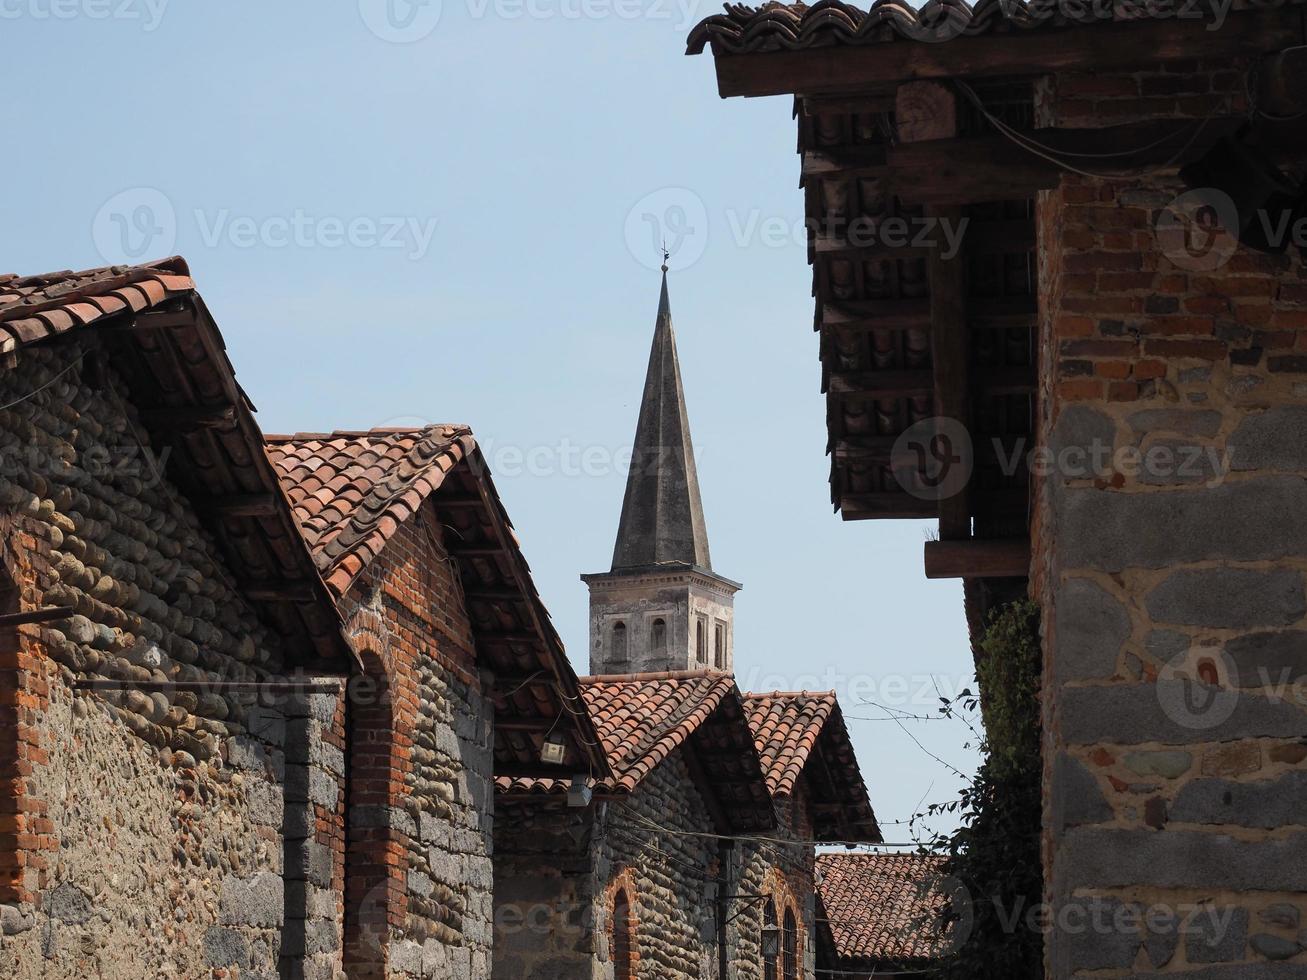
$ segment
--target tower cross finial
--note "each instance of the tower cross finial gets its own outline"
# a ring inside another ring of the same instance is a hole
[[[664,238],[661,248],[663,259],[661,270],[665,274],[668,270],[668,266],[667,264],[670,257],[670,253],[666,246],[666,242]]]

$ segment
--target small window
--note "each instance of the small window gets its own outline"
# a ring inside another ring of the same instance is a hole
[[[721,623],[715,624],[714,639],[714,662],[716,667],[720,669],[724,669],[726,662],[726,638],[725,625]]]
[[[708,661],[707,656],[707,641],[706,620],[702,617],[698,617],[696,624],[696,659],[698,663],[706,665]]]
[[[654,652],[659,653],[664,652],[666,647],[666,622],[661,618],[656,618],[651,625],[651,647]]]
[[[777,923],[775,906],[772,900],[768,899],[765,906],[763,928],[764,932],[763,949],[764,980],[777,980],[777,957],[774,942],[770,943],[765,938],[769,931],[774,938]]]
[[[612,660],[617,661],[624,661],[628,658],[627,628],[624,622],[617,622],[612,629]]]
[[[615,980],[634,980],[633,955],[634,936],[632,928],[630,903],[625,890],[620,890],[615,897],[612,913],[613,919],[613,940],[612,957],[615,973]]]
[[[785,915],[782,939],[782,970],[783,980],[797,980],[797,932],[795,916],[792,909],[788,909]]]

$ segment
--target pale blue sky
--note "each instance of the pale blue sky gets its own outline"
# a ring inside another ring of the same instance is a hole
[[[824,413],[805,252],[793,230],[803,213],[790,100],[719,100],[710,58],[683,56],[687,28],[716,7],[658,0],[452,0],[415,9],[402,0],[255,3],[251,0],[2,0],[0,26],[8,86],[1,270],[30,273],[181,252],[188,259],[266,431],[327,430],[425,421],[470,422],[482,441],[548,607],[581,674],[586,668],[586,593],[577,574],[607,569],[624,487],[619,454],[630,447],[658,294],[656,238],[677,246],[670,291],[716,571],[745,583],[737,601],[737,672],[746,687],[838,687],[848,716],[884,716],[858,696],[934,713],[933,673],[947,693],[971,682],[960,584],[926,582],[921,569],[925,522],[841,523],[829,506]],[[906,817],[921,798],[948,799],[958,782],[890,722],[850,721],[864,774],[883,823]],[[911,725],[928,748],[969,772],[975,765],[962,728],[948,722]]]

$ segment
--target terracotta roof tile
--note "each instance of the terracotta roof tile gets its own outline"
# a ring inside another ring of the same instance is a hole
[[[972,6],[960,0],[931,0],[917,8],[901,0],[878,0],[865,10],[837,0],[821,0],[816,4],[770,2],[758,7],[735,3],[725,3],[725,13],[709,17],[694,27],[687,40],[687,54],[699,54],[710,44],[715,54],[758,53],[846,45],[880,44],[904,41],[935,42],[988,33],[1019,33],[1038,29],[1061,28],[1112,20],[1139,19],[1140,5],[1123,5],[1106,16],[1090,5],[1053,4],[1045,0],[980,0]],[[1179,17],[1184,7],[1181,3],[1149,5],[1148,17]],[[1239,0],[1237,10],[1281,7],[1286,0]]]
[[[825,810],[815,826],[820,839],[880,841],[881,836],[834,691],[747,693],[742,696],[771,793],[778,798],[790,797],[818,748],[823,763],[820,780],[810,780],[816,800],[844,805],[838,814]]]
[[[0,352],[90,323],[103,317],[123,310],[129,303],[135,312],[175,296],[193,292],[195,286],[184,258],[177,256],[138,266],[111,266],[75,272],[67,270],[22,277],[10,275],[3,278],[3,290],[0,294],[0,325],[8,335],[0,339]]]
[[[659,674],[580,677],[581,692],[614,775],[613,782],[598,787],[610,791],[631,792],[666,758],[689,738],[736,689],[732,675],[705,671]],[[556,792],[567,786],[562,780],[499,779],[500,790]]]
[[[817,859],[817,891],[836,956],[841,961],[896,963],[933,959],[942,953],[948,938],[941,934],[938,916],[949,900],[941,888],[942,858],[931,855],[907,854],[818,854]]]
[[[326,581],[341,595],[427,495],[440,486],[447,472],[471,452],[475,444],[469,428],[457,425],[434,425],[419,429],[385,429],[267,436],[267,449]]]

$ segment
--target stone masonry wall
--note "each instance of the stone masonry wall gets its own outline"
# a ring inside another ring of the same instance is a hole
[[[1185,188],[1173,172],[1110,181],[1070,175],[1039,200],[1043,352],[1040,428],[1052,461],[1039,482],[1033,585],[1045,611],[1045,876],[1056,923],[1047,952],[1050,977],[1175,974],[1210,980],[1307,976],[1307,700],[1300,685],[1307,663],[1307,272],[1301,251],[1273,257],[1241,248],[1227,255],[1197,233],[1187,241],[1167,230]],[[1133,75],[1059,76],[1041,92],[1044,124],[1102,126],[1148,118],[1202,118],[1212,111],[1243,111],[1243,65],[1190,63]]]
[[[815,950],[809,951],[809,937],[815,937],[815,848],[799,842],[812,840],[814,836],[805,788],[802,779],[793,799],[778,802],[777,810],[781,825],[776,831],[761,836],[797,842],[786,845],[766,842],[740,842],[732,850],[730,877],[741,885],[734,890],[745,895],[769,896],[775,904],[778,926],[783,925],[786,908],[794,910],[797,927],[797,964],[800,978],[815,977]],[[763,976],[761,934],[765,909],[762,903],[733,902],[727,916],[739,913],[728,928],[731,980]],[[778,957],[778,977],[782,976]]]
[[[814,963],[805,953],[814,918],[813,849],[737,841],[723,870],[718,840],[712,836],[712,817],[679,750],[654,770],[629,800],[599,802],[584,810],[571,810],[560,802],[529,799],[502,806],[496,832],[495,886],[496,980],[612,980],[612,912],[618,889],[626,889],[635,924],[635,975],[642,980],[694,980],[719,977],[717,910],[710,883],[718,881],[727,899],[728,976],[733,980],[751,980],[762,975],[760,936],[763,905],[740,896],[772,896],[781,922],[786,908],[794,908],[798,922],[800,977],[812,978]],[[811,839],[805,802],[785,807],[787,824],[779,833],[793,838]]]
[[[4,565],[27,607],[64,603],[76,611],[69,619],[22,629],[0,655],[0,889],[0,975],[17,978],[148,977],[276,977],[283,904],[281,839],[284,724],[278,707],[215,693],[72,692],[74,678],[171,681],[271,680],[282,671],[277,641],[257,620],[184,497],[156,470],[120,381],[108,370],[92,384],[76,344],[64,343],[18,352],[0,380],[0,499]]]
[[[351,715],[362,718],[366,700],[382,696],[393,699],[393,740],[398,773],[384,767],[379,774],[386,789],[385,806],[365,799],[350,808],[349,819],[364,827],[385,825],[390,843],[369,860],[385,865],[403,896],[389,925],[389,975],[408,977],[464,977],[477,980],[490,977],[492,902],[493,775],[492,708],[481,691],[470,625],[457,572],[444,547],[441,525],[426,508],[403,525],[342,604],[349,622],[370,624],[377,661],[390,678],[380,695],[374,685],[351,691]],[[354,727],[347,737],[361,746],[384,735]],[[354,757],[362,764],[350,777],[360,784],[370,776],[369,759]]]

